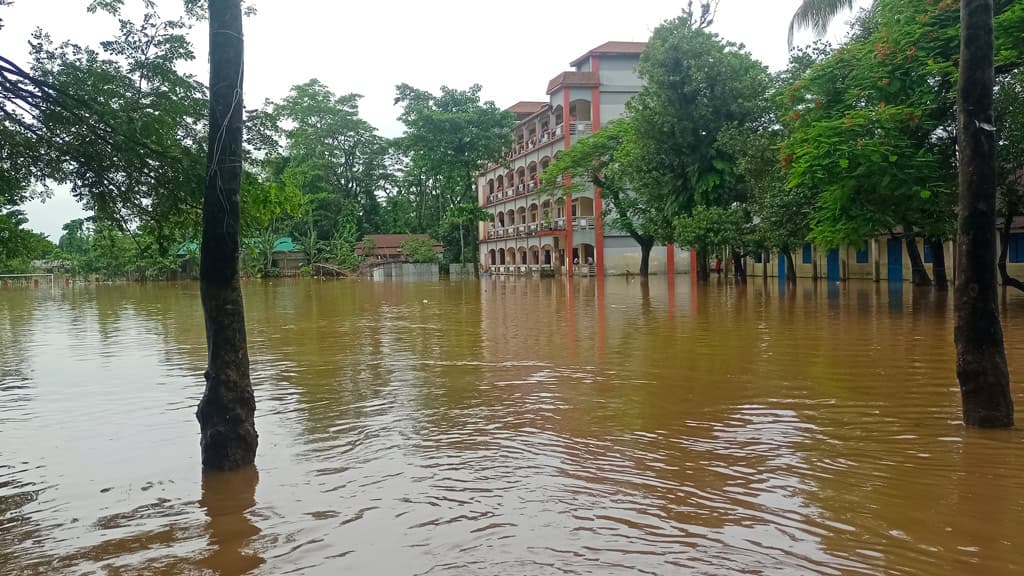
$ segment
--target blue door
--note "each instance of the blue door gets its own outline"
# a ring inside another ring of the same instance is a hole
[[[841,278],[840,263],[840,259],[838,249],[833,248],[829,250],[827,257],[827,280],[830,282],[839,282]]]
[[[779,282],[780,286],[785,286],[787,281],[786,271],[787,273],[786,259],[784,254],[780,253],[777,259],[778,263],[778,274]]]
[[[901,240],[897,238],[889,238],[887,243],[888,281],[892,283],[903,283],[903,249]]]

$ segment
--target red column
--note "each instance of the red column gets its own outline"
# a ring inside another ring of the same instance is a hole
[[[666,247],[666,274],[670,276],[675,276],[675,248],[674,244],[667,244]]]
[[[691,248],[690,251],[690,274],[693,279],[697,279],[698,269],[697,254],[695,249]]]
[[[573,250],[574,246],[573,237],[572,206],[572,197],[568,193],[565,198],[566,240],[567,246],[566,251],[567,273],[570,277],[574,274],[573,259]],[[564,148],[567,149],[571,146],[571,138],[568,119],[569,117],[570,97],[568,88],[563,86],[563,130]],[[571,183],[571,178],[567,176],[566,181],[567,184]]]
[[[599,278],[605,276],[604,255],[603,216],[603,201],[600,187],[595,187],[594,193],[595,249],[595,261],[596,273]],[[593,132],[598,132],[601,126],[600,107],[600,56],[591,56],[591,63],[592,71],[598,75],[599,85],[592,88],[592,99],[591,103]]]

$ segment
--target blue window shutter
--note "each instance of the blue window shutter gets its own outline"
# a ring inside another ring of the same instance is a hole
[[[925,242],[924,247],[924,263],[933,263],[934,257],[933,251],[930,243]]]
[[[812,253],[812,247],[810,243],[806,243],[803,247],[803,259],[802,257],[803,264],[811,264],[813,260]]]
[[[856,262],[859,264],[864,264],[869,263],[869,250],[866,242],[857,250],[856,255]]]

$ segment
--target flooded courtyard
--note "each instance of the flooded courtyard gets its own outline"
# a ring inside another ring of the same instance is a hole
[[[844,575],[1021,574],[1024,568],[1024,432],[966,430],[961,424],[955,375],[950,296],[875,283],[804,284],[785,292],[756,278],[744,289],[720,283],[698,288],[682,277],[626,281],[488,279],[462,282],[404,283],[289,281],[247,283],[245,293],[260,445],[256,471],[202,475],[194,410],[202,391],[205,345],[197,284],[110,285],[0,291],[0,574],[212,574],[536,575],[559,574]],[[1002,308],[1016,404],[1024,407],[1024,298],[1010,293]]]

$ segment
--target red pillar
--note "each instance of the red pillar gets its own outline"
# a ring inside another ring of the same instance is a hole
[[[604,253],[603,220],[603,201],[600,187],[595,187],[594,193],[595,249],[595,261],[596,273],[599,278],[605,276]],[[599,85],[592,88],[592,99],[591,103],[593,132],[598,132],[601,128],[600,105],[600,56],[591,56],[591,70],[598,75]]]
[[[695,249],[691,248],[690,251],[690,274],[693,279],[697,279],[698,269],[697,254]]]
[[[674,244],[667,244],[666,247],[666,274],[670,276],[670,277],[675,275],[675,248]]]
[[[566,253],[567,271],[568,276],[572,277],[574,272],[573,257],[573,251],[574,247],[573,236],[573,228],[572,199],[571,194],[566,194],[565,201],[566,234],[565,238],[567,243]],[[570,96],[568,88],[563,86],[563,134],[564,148],[567,149],[571,146],[571,139],[569,121]],[[571,184],[571,177],[566,177],[566,184]]]

